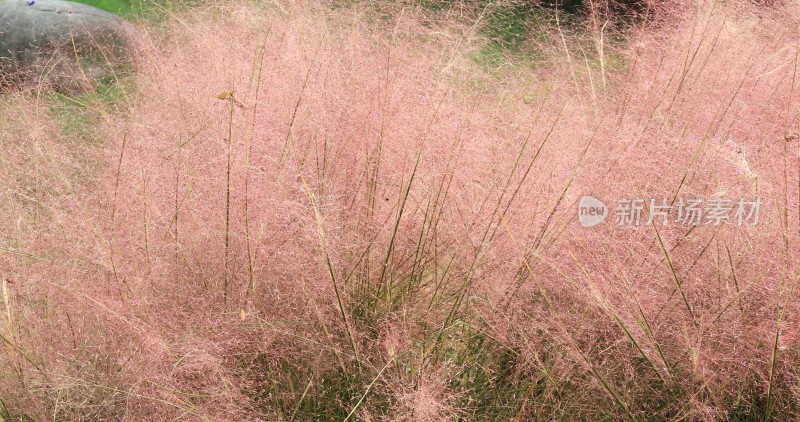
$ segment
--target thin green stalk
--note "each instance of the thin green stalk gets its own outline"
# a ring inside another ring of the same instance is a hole
[[[332,262],[329,254],[320,212],[316,203],[316,199],[313,193],[302,176],[300,176],[302,184],[311,203],[314,213],[317,226],[317,232],[323,254],[324,254],[326,266],[333,286],[337,303],[339,309],[356,359],[357,365],[361,368],[357,344],[351,326],[349,322],[335,274]]]
[[[225,240],[224,263],[223,301],[223,303],[227,303],[228,288],[230,275],[229,272],[230,248],[230,223],[231,201],[231,180],[232,158],[232,147],[233,125],[235,101],[234,94],[234,89],[232,88],[228,96],[229,104],[229,112],[226,159],[226,195],[225,218]]]
[[[392,288],[391,275],[387,281],[387,271],[392,254],[394,250],[394,246],[410,191],[415,178],[419,163],[421,158],[421,154],[418,154],[403,196],[401,200],[386,255],[383,264],[378,284],[378,296],[385,281],[387,282],[386,291],[386,296],[387,306],[391,307],[392,295]]]
[[[673,277],[673,279],[691,318],[693,324],[697,329],[698,324],[693,311],[683,288],[681,279],[678,275],[668,251],[654,223],[653,226],[658,241],[664,254]]]
[[[796,286],[796,275],[795,280],[789,288],[787,292],[782,292],[786,298],[783,302],[777,316],[774,339],[772,347],[770,362],[770,369],[768,381],[767,404],[765,419],[768,422],[772,419],[772,414],[775,404],[774,400],[775,380],[777,368],[777,363],[779,351],[779,345],[781,328],[787,306],[789,300],[794,298],[793,294]]]
[[[254,262],[255,258],[251,242],[249,201],[250,163],[251,145],[253,135],[251,131],[245,146],[245,161],[244,166],[245,170],[244,187],[244,214],[245,236],[248,264],[248,275],[247,300],[250,300],[255,291]],[[255,128],[259,101],[259,93],[262,81],[263,63],[269,29],[264,35],[263,41],[257,48],[256,54],[254,56],[254,68],[258,62],[258,68],[257,72],[251,71],[251,78],[255,72],[254,102],[253,100],[252,121],[251,126]]]
[[[309,381],[301,397],[298,402],[290,419],[289,420],[290,422],[294,420],[301,406],[301,405],[313,383],[313,376]]]
[[[394,358],[391,358],[378,373],[375,377],[370,383],[367,387],[364,393],[346,417],[343,422],[347,422],[353,415],[365,399],[371,389],[384,372],[389,366],[393,362]]]

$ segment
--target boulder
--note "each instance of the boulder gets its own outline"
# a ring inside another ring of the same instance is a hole
[[[62,90],[73,90],[87,87],[111,75],[116,67],[127,62],[128,47],[132,29],[130,25],[114,15],[87,5],[61,0],[0,0],[0,85],[46,82]]]

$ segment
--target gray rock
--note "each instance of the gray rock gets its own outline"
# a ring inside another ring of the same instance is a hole
[[[111,75],[116,67],[127,62],[127,53],[132,27],[114,15],[87,5],[59,0],[0,0],[0,81],[3,85],[42,82],[49,83],[62,90],[73,90],[90,86],[100,80]]]

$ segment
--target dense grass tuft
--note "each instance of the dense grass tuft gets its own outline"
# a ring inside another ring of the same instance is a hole
[[[142,30],[134,73],[74,97],[32,88],[3,96],[0,106],[0,256],[1,308],[0,419],[19,420],[645,420],[792,420],[800,417],[797,279],[800,196],[796,13],[746,3],[651,2],[660,11],[634,23],[606,24],[604,11],[583,10],[573,21],[515,3],[492,4],[510,14],[481,17],[481,7],[456,14],[456,3],[440,8],[386,4],[370,10],[306,1],[290,3],[223,3],[165,14],[158,31]],[[614,205],[624,198],[762,198],[761,221],[756,227],[660,225],[580,227],[575,211],[580,197],[589,194]],[[531,35],[536,16],[543,16],[541,32]]]

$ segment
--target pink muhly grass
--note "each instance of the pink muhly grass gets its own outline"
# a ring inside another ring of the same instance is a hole
[[[302,2],[259,9],[227,4],[181,16],[164,39],[153,33],[144,38],[128,110],[103,118],[103,146],[68,144],[32,98],[22,95],[0,111],[5,123],[0,139],[5,197],[1,261],[6,286],[0,328],[9,358],[1,367],[3,408],[41,418],[232,419],[275,418],[301,420],[321,411],[352,419],[440,420],[511,409],[517,419],[638,419],[645,415],[667,419],[721,419],[754,409],[771,418],[796,416],[797,383],[797,245],[800,235],[795,34],[784,25],[797,17],[770,15],[751,5],[673,6],[641,30],[631,29],[627,46],[608,44],[602,24],[594,25],[579,38],[561,30],[543,50],[549,61],[536,69],[514,68],[500,81],[484,75],[473,63],[474,32],[423,26],[414,10],[399,16],[388,29],[347,12],[333,12],[315,3]],[[579,227],[575,208],[584,193],[611,203],[623,198],[761,197],[763,215],[758,227],[708,226]],[[36,112],[5,119],[25,107]],[[612,53],[625,64],[611,69]]]

